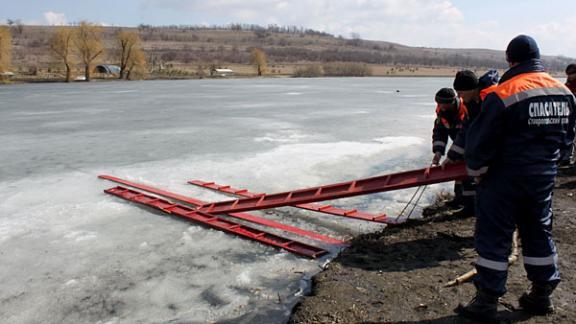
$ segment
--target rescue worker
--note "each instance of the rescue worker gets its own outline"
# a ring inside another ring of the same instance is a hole
[[[552,238],[552,196],[560,150],[570,145],[574,139],[575,111],[576,105],[574,97],[568,88],[545,72],[536,41],[529,36],[521,35],[513,39],[507,47],[506,56],[510,68],[503,76],[495,91],[487,96],[481,111],[469,131],[475,135],[466,139],[466,163],[469,175],[478,177],[475,241],[475,247],[479,256],[476,263],[477,274],[475,278],[476,296],[465,306],[460,305],[456,310],[460,315],[471,319],[492,322],[496,322],[498,298],[506,292],[507,271],[513,233],[517,227],[521,238],[524,266],[532,288],[520,297],[519,304],[524,311],[531,314],[547,314],[554,310],[550,297],[560,280],[557,251]]]
[[[498,83],[499,75],[497,70],[490,70],[478,79],[474,72],[467,70],[457,72],[453,85],[455,90],[466,106],[467,111],[467,115],[464,121],[462,130],[459,134],[449,150],[447,155],[448,159],[445,162],[449,163],[456,160],[463,160],[464,154],[465,139],[469,128],[480,112],[482,103],[486,96],[490,93],[494,91]]]
[[[466,107],[460,98],[458,98],[455,91],[449,88],[442,88],[435,94],[435,100],[437,104],[436,111],[436,118],[434,124],[432,140],[432,149],[434,156],[432,161],[432,165],[439,165],[440,161],[446,150],[447,143],[449,138],[454,141],[462,129],[464,121],[467,115],[467,111]],[[454,199],[446,204],[450,209],[461,209],[464,199],[462,193],[462,185],[460,181],[456,181],[454,187]]]
[[[576,95],[576,64],[569,64],[566,69],[566,73],[567,79],[565,85],[570,89],[572,93]],[[575,147],[574,142],[570,148],[565,150],[561,151],[561,157],[559,162],[559,166],[565,168],[569,168],[574,166],[572,163],[573,155],[575,151]]]
[[[465,148],[465,141],[470,125],[478,115],[481,109],[481,104],[486,95],[494,90],[498,82],[499,76],[497,70],[490,70],[479,79],[474,72],[467,70],[462,70],[457,73],[454,80],[453,86],[459,96],[466,106],[467,112],[467,116],[463,122],[463,126],[447,153],[447,157],[441,165],[444,166],[453,162],[464,160]],[[461,205],[462,209],[452,214],[462,217],[467,217],[475,215],[475,199],[476,189],[474,180],[471,176],[470,178],[462,181],[460,185],[461,191]]]
[[[565,72],[567,77],[566,84],[566,86],[570,89],[572,93],[576,95],[576,64],[569,64],[567,67]]]
[[[467,115],[467,111],[466,107],[460,98],[458,98],[455,91],[449,88],[442,88],[435,94],[435,102],[437,103],[436,112],[436,117],[433,130],[433,150],[434,156],[432,162],[433,165],[438,165],[442,156],[445,154],[448,139],[454,140],[462,128],[462,124]]]

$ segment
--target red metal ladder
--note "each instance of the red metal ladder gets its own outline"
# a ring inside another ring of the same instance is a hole
[[[236,218],[271,227],[298,235],[303,236],[329,244],[346,245],[345,241],[318,233],[302,229],[292,226],[280,223],[264,218],[259,217],[245,213],[229,213],[226,215]],[[189,204],[193,206],[199,206],[207,204],[204,201],[164,190],[150,186],[108,175],[100,175],[99,178],[111,181],[142,190],[168,198]]]
[[[302,204],[294,205],[293,207],[339,216],[381,223],[388,223],[387,214],[382,214],[378,215],[360,211],[353,209],[348,210],[335,207],[331,205],[316,204],[312,203],[308,203],[306,204]],[[253,193],[246,189],[237,189],[227,185],[220,185],[213,182],[207,182],[200,180],[192,180],[187,183],[201,187],[242,197],[251,198],[259,197],[265,194],[262,193]]]
[[[456,180],[462,180],[467,178],[465,164],[461,162],[448,165],[444,168],[436,167],[402,172],[369,178],[293,191],[271,194],[264,194],[258,197],[245,198],[216,202],[200,206],[198,210],[214,214],[266,209],[285,206],[291,206],[306,203],[322,201],[401,189]]]
[[[162,211],[165,213],[188,219],[210,227],[269,245],[286,250],[293,253],[315,259],[330,253],[327,250],[294,240],[286,238],[254,228],[244,225],[203,212],[198,211],[190,207],[185,206],[119,186],[105,190],[106,193],[119,197],[126,200],[148,206]]]

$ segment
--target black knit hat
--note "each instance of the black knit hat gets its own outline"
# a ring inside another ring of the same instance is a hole
[[[532,37],[525,35],[519,35],[510,41],[506,50],[506,58],[508,62],[513,63],[518,63],[526,61],[532,59],[540,59],[540,54],[538,46],[536,42]]]
[[[473,90],[478,88],[479,82],[478,78],[475,73],[469,70],[463,70],[456,73],[454,81],[453,86],[456,91],[462,91]]]
[[[442,88],[436,93],[435,98],[436,103],[441,104],[449,104],[455,102],[456,98],[456,93],[453,89],[447,88]]]
[[[574,64],[569,64],[566,69],[566,75],[575,74],[576,74],[576,64],[572,63]]]

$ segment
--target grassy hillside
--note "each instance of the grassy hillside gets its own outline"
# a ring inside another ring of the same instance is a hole
[[[148,58],[152,77],[193,77],[199,74],[207,74],[210,65],[232,68],[238,76],[255,75],[255,70],[250,64],[250,50],[254,47],[261,47],[268,56],[268,76],[283,76],[292,75],[295,71],[309,66],[329,64],[331,62],[354,62],[367,64],[373,75],[453,75],[458,69],[469,68],[481,72],[489,68],[505,69],[504,52],[484,49],[450,49],[411,47],[388,42],[337,37],[324,33],[292,27],[268,27],[232,25],[225,27],[207,27],[183,26],[157,27],[142,25],[137,28],[122,28],[138,32],[143,42],[143,48]],[[14,28],[12,33],[14,46],[13,57],[13,66],[15,71],[22,75],[49,77],[58,77],[62,72],[60,63],[50,55],[48,41],[57,27],[45,26],[25,26],[19,29]],[[121,28],[117,27],[105,27],[103,37],[107,53],[100,57],[98,63],[116,64],[119,60],[115,46],[115,33]],[[550,71],[561,73],[570,60],[563,57],[543,57]]]

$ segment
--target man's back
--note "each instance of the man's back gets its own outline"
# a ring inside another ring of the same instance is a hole
[[[505,170],[507,174],[548,174],[555,173],[555,165],[559,158],[560,149],[569,146],[574,138],[575,104],[573,95],[565,86],[545,72],[539,60],[531,60],[509,70],[503,77],[494,93],[487,96],[482,108],[483,112],[471,127],[471,131],[478,135],[467,141],[467,150],[469,166],[488,167]]]

